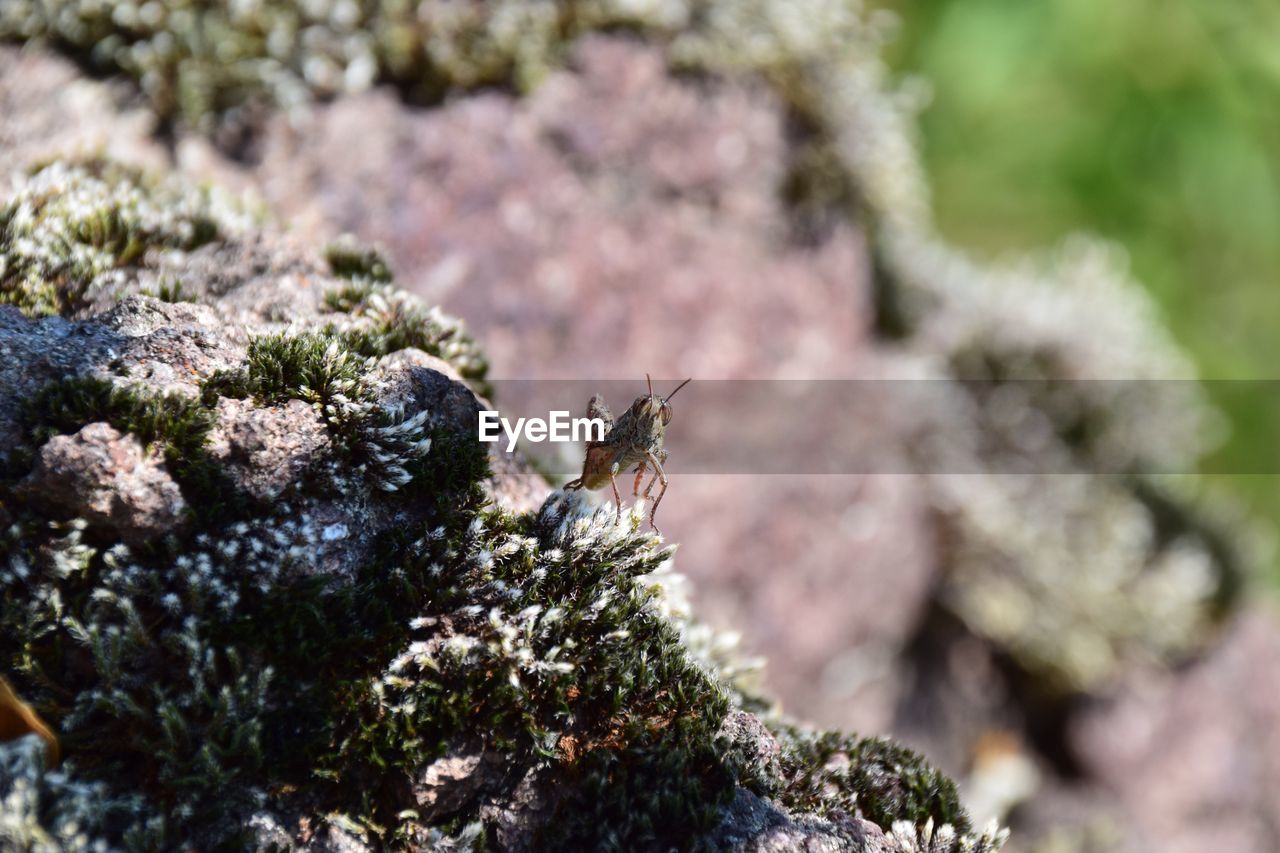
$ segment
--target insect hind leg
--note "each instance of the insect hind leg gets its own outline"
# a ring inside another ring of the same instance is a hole
[[[611,467],[609,477],[614,497],[616,510],[615,519],[615,524],[620,523],[621,517],[621,499],[617,484],[616,475],[618,472],[618,465],[615,464]]]
[[[660,481],[661,487],[650,511],[649,523],[653,530],[661,536],[661,531],[655,524],[656,511],[668,487],[668,480],[662,467],[658,459],[653,453],[648,453],[648,460],[655,470],[656,478]],[[652,482],[649,487],[652,488]],[[647,497],[648,491],[645,492]]]

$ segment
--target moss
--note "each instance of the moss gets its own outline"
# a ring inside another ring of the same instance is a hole
[[[61,730],[76,776],[131,804],[125,821],[113,817],[109,838],[133,838],[140,847],[242,845],[243,817],[278,791],[304,788],[313,807],[342,818],[376,845],[423,836],[405,795],[413,773],[465,742],[475,742],[500,768],[482,782],[485,795],[501,798],[527,773],[537,773],[551,811],[535,844],[552,849],[686,848],[715,827],[738,784],[777,796],[791,809],[821,812],[855,809],[887,829],[895,819],[969,826],[950,783],[908,751],[882,741],[786,733],[782,779],[754,767],[719,733],[735,697],[684,645],[679,625],[665,615],[659,574],[670,554],[632,518],[616,526],[610,510],[591,511],[559,494],[534,513],[515,515],[486,505],[480,483],[488,473],[484,448],[467,437],[435,431],[432,452],[414,459],[403,492],[383,498],[421,513],[419,522],[384,534],[372,558],[346,583],[294,571],[318,536],[304,506],[282,506],[233,523],[206,518],[180,549],[141,552],[89,538],[77,522],[47,522],[19,508],[0,549],[10,569],[0,572],[0,662]],[[208,427],[209,408],[186,398],[151,398],[98,380],[74,380],[49,386],[27,405],[31,441],[103,418],[185,459],[200,455]],[[265,402],[299,396],[332,403],[345,391],[360,396],[363,360],[343,361],[339,339],[322,335],[257,338],[243,371],[209,380]],[[431,820],[475,835],[479,798]],[[843,771],[829,766],[837,752],[850,758]]]
[[[603,849],[683,844],[713,826],[736,781],[718,747],[715,735],[728,708],[727,696],[709,675],[690,660],[677,631],[651,609],[654,592],[642,579],[666,557],[647,536],[612,534],[607,542],[586,543],[613,524],[602,515],[568,520],[553,500],[539,514],[517,517],[492,509],[475,517],[461,540],[443,547],[426,544],[405,570],[424,605],[416,624],[424,639],[409,638],[380,681],[366,689],[347,727],[351,734],[333,760],[348,785],[352,754],[368,756],[370,778],[393,768],[416,768],[442,755],[461,738],[480,737],[510,764],[545,767],[558,800],[541,844],[562,849],[586,844]],[[394,826],[395,815],[383,812],[374,819]],[[441,551],[455,553],[453,561],[439,561]]]
[[[328,327],[330,333],[341,335],[349,349],[371,358],[382,357],[405,349],[414,348],[447,361],[483,396],[492,391],[485,381],[488,363],[479,347],[459,321],[446,316],[436,308],[426,309],[415,297],[397,288],[365,279],[327,293],[325,301],[330,310],[346,313],[353,320]]]
[[[105,5],[79,0],[52,3],[17,0],[0,7],[0,39],[46,38],[99,69],[120,70],[140,81],[153,109],[166,120],[181,117],[202,129],[213,129],[220,120],[242,118],[262,103],[287,108],[307,99],[362,89],[378,82],[395,83],[413,103],[435,103],[454,90],[497,86],[520,90],[535,84],[560,60],[565,44],[580,32],[627,25],[640,20],[627,4],[595,0],[498,0],[477,4],[352,3],[314,6],[271,1],[233,8],[217,4],[195,9],[174,0],[145,5],[132,3]]]
[[[388,283],[393,279],[388,264],[379,251],[369,247],[362,246],[349,239],[342,239],[329,244],[325,249],[324,255],[334,275],[355,281],[364,280],[381,283]],[[326,303],[334,310],[350,312],[358,299],[344,298],[345,290],[330,293],[326,297]]]
[[[121,432],[132,434],[145,445],[158,447],[163,453],[167,470],[181,488],[190,506],[197,508],[204,519],[222,518],[242,513],[248,509],[245,499],[237,493],[206,449],[208,435],[213,425],[213,414],[197,401],[177,394],[158,395],[117,386],[105,379],[84,377],[52,382],[23,404],[23,420],[27,442],[15,456],[17,467],[30,466],[36,449],[54,435],[74,433],[92,422],[105,421]]]
[[[619,527],[608,510],[593,511],[557,494],[539,512],[517,515],[484,505],[485,453],[470,437],[435,433],[434,452],[412,461],[412,477],[401,493],[381,498],[420,513],[418,522],[385,533],[371,558],[343,583],[303,571],[319,535],[304,506],[283,505],[234,523],[202,522],[180,549],[139,552],[87,537],[78,522],[47,522],[20,509],[0,546],[0,662],[64,735],[71,774],[131,804],[127,821],[112,823],[107,836],[147,847],[243,845],[244,816],[281,791],[305,789],[311,807],[337,815],[377,845],[423,836],[406,793],[414,773],[464,742],[475,742],[499,767],[482,782],[484,795],[502,798],[527,773],[537,773],[551,811],[535,844],[552,849],[688,848],[715,826],[739,783],[779,795],[793,808],[823,811],[854,807],[876,822],[937,820],[968,826],[948,782],[907,751],[883,742],[791,736],[785,755],[786,780],[764,779],[719,734],[734,697],[685,647],[679,626],[665,615],[659,574],[670,555],[630,517]],[[187,399],[149,399],[93,379],[46,388],[28,407],[32,438],[72,428],[86,418],[107,418],[145,439],[195,455],[203,443],[209,410]],[[336,398],[338,384],[362,381],[360,373],[331,368],[333,338],[260,338],[236,384],[264,400],[297,394]],[[431,821],[474,834],[478,797]],[[838,750],[851,758],[843,773],[824,766]]]
[[[131,271],[148,264],[147,253],[154,249],[192,249],[214,240],[220,233],[219,215],[204,194],[159,185],[144,178],[139,172],[105,161],[91,160],[73,164],[58,162],[39,168],[0,211],[0,303],[14,304],[30,316],[71,315],[83,310],[98,293],[119,288],[131,278]]]
[[[161,282],[153,292],[143,294],[151,296],[165,302],[173,303],[184,302],[192,302],[196,301],[195,297],[184,291],[183,284],[180,280]]]
[[[822,814],[833,812],[858,813],[887,830],[897,821],[908,821],[920,828],[931,822],[935,825],[950,825],[963,835],[973,830],[953,781],[929,765],[919,754],[883,738],[863,738],[831,732],[813,734],[785,727],[779,733],[783,747],[783,775],[788,781],[779,799],[791,809]]]
[[[352,718],[344,710],[367,690],[381,667],[404,643],[409,624],[436,587],[415,563],[405,563],[405,542],[390,537],[352,583],[335,585],[330,578],[292,576],[290,567],[319,537],[304,508],[283,507],[247,522],[220,524],[202,515],[201,528],[178,552],[133,552],[122,546],[88,539],[79,523],[49,523],[21,510],[0,544],[0,637],[0,664],[41,700],[41,710],[56,719],[71,758],[69,772],[133,803],[129,821],[100,826],[113,838],[133,837],[139,850],[181,846],[242,846],[243,816],[264,802],[267,790],[315,785],[313,773],[336,760],[357,779],[360,767],[377,765],[378,756],[332,748],[356,742],[343,726]],[[48,389],[30,406],[39,433],[103,415],[158,440],[182,444],[171,413],[157,417],[146,402],[97,381],[79,381]],[[422,467],[422,475],[447,477],[429,486],[443,497],[428,518],[443,530],[463,530],[483,499],[477,482],[463,478],[484,473],[472,456]],[[344,785],[326,791],[326,804],[372,819],[378,812],[368,794]],[[459,559],[455,534],[439,539],[430,552],[438,559]]]
[[[336,336],[322,333],[305,333],[296,335],[280,334],[257,337],[250,342],[247,359],[246,380],[253,395],[266,404],[274,404],[290,399],[300,399],[326,407],[331,406],[341,397],[354,398],[360,394],[360,384],[368,369],[363,360],[354,356]]]
[[[430,413],[424,410],[405,420],[401,412],[386,410],[376,400],[377,386],[371,375],[372,361],[352,350],[346,337],[331,331],[261,336],[251,340],[244,370],[214,375],[201,394],[206,400],[223,391],[251,396],[267,406],[294,398],[311,403],[324,420],[352,473],[385,491],[395,491],[414,481],[413,465],[425,456],[432,443],[425,424]]]

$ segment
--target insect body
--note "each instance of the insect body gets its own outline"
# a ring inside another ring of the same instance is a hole
[[[566,489],[598,489],[609,483],[613,490],[618,521],[621,515],[621,500],[616,479],[618,474],[635,465],[633,496],[640,496],[640,487],[648,467],[652,467],[654,474],[644,492],[644,498],[649,497],[656,482],[661,485],[650,512],[649,524],[659,534],[654,520],[657,508],[669,484],[662,465],[668,457],[663,445],[665,430],[674,415],[669,400],[692,379],[687,379],[665,398],[660,398],[653,393],[651,380],[647,377],[649,394],[639,398],[615,421],[602,397],[594,394],[587,407],[587,417],[603,420],[607,428],[602,440],[589,442],[581,476],[565,485]]]

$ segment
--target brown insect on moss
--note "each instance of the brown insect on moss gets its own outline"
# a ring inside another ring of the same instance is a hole
[[[655,483],[660,483],[660,488],[650,511],[649,523],[655,532],[661,533],[655,522],[656,511],[668,486],[668,481],[662,464],[668,457],[663,445],[666,428],[672,420],[673,410],[669,400],[692,379],[686,379],[663,399],[654,394],[650,377],[646,374],[649,394],[637,398],[625,412],[615,421],[602,396],[598,394],[592,397],[587,406],[587,418],[600,418],[605,423],[605,434],[601,440],[589,442],[581,476],[565,485],[566,489],[598,489],[609,483],[612,488],[619,522],[621,515],[621,499],[616,480],[619,473],[635,465],[633,497],[640,497],[640,487],[647,469],[652,467],[654,474],[644,492],[644,498],[649,499]]]

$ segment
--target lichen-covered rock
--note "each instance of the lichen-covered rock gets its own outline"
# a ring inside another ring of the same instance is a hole
[[[641,529],[642,507],[622,518],[547,487],[520,462],[497,464],[475,435],[486,363],[458,323],[394,287],[375,256],[339,246],[322,261],[235,220],[220,221],[198,245],[163,241],[98,264],[98,239],[62,220],[82,212],[59,194],[81,197],[91,221],[117,222],[116,203],[168,222],[162,199],[188,199],[184,188],[97,163],[48,165],[17,186],[6,210],[40,209],[47,242],[11,229],[0,249],[11,300],[0,335],[7,352],[0,422],[14,439],[2,473],[0,502],[9,518],[0,541],[0,663],[62,738],[67,756],[57,777],[29,763],[0,779],[8,840],[33,846],[76,833],[65,845],[153,848],[265,845],[331,850],[489,846],[508,850],[693,847],[721,836],[737,847],[811,841],[857,851],[896,850],[891,841],[942,827],[938,852],[995,850],[1002,833],[974,834],[953,783],[908,751],[876,739],[811,734],[751,716],[723,658],[674,597],[669,550]],[[776,819],[737,826],[733,804],[749,793]],[[169,273],[183,282],[158,298],[142,292]],[[0,756],[20,763],[24,741],[13,743]]]
[[[18,487],[21,497],[38,504],[42,503],[84,519],[91,525],[104,528],[131,546],[180,530],[188,509],[180,489],[166,471],[162,461],[146,450],[136,437],[122,434],[104,421],[89,424],[74,434],[54,436],[40,448],[34,470]]]
[[[748,648],[787,662],[764,673],[792,709],[832,724],[899,732],[968,783],[971,800],[996,814],[1015,804],[1024,838],[1137,849],[1220,831],[1241,849],[1267,850],[1269,772],[1275,750],[1253,728],[1270,713],[1240,682],[1269,647],[1237,634],[1238,559],[1190,495],[1161,487],[1146,471],[1185,468],[1204,448],[1204,407],[1190,386],[1071,381],[1050,394],[1029,393],[1041,379],[1178,378],[1190,372],[1111,251],[1077,239],[1045,257],[1001,267],[975,264],[935,236],[912,127],[913,89],[894,85],[877,58],[885,20],[846,0],[632,3],[511,4],[332,5],[190,10],[167,2],[113,8],[74,0],[4,6],[0,34],[48,37],[65,51],[132,75],[162,121],[184,115],[239,159],[231,164],[171,123],[179,163],[258,187],[314,243],[346,231],[387,246],[387,257],[338,241],[321,264],[238,229],[236,214],[213,214],[217,238],[195,247],[179,218],[132,214],[133,193],[86,184],[78,196],[147,238],[122,251],[89,222],[83,267],[109,284],[59,289],[40,276],[5,279],[7,301],[95,314],[129,291],[206,301],[227,356],[208,366],[221,377],[129,365],[137,379],[256,410],[304,403],[325,423],[335,462],[303,473],[305,487],[338,473],[378,524],[420,532],[385,508],[377,481],[412,491],[431,450],[392,432],[347,436],[340,427],[361,415],[272,376],[317,353],[316,339],[249,352],[257,336],[283,333],[295,313],[367,359],[380,402],[464,418],[476,401],[455,379],[483,391],[483,359],[452,326],[387,285],[392,274],[477,325],[500,376],[677,374],[932,380],[941,411],[876,411],[858,419],[869,457],[926,475],[771,479],[767,490],[740,478],[685,478],[663,504],[708,608],[720,621],[748,628]],[[731,710],[719,731],[743,769],[716,830],[725,846],[928,850],[966,844],[941,828],[831,816],[869,776],[848,772],[850,751],[881,771],[892,751],[753,734]],[[687,802],[663,784],[688,767],[630,778],[606,759],[624,722],[639,752],[654,748],[641,718],[582,726],[574,703],[569,725],[528,724],[541,759],[501,768],[444,827],[398,822],[395,841],[426,847],[547,842],[538,829],[569,814],[638,831],[595,784],[634,803]],[[0,73],[0,137],[17,148],[0,170],[15,175],[90,135],[133,154],[162,156],[131,113],[111,107],[113,88],[80,78],[41,51],[0,49],[0,60],[33,80]],[[230,557],[200,543],[199,571],[259,550],[250,571],[263,574],[283,552],[313,555],[291,574],[385,588],[365,571],[380,544],[350,523],[351,491],[318,497],[286,522],[246,521]],[[95,324],[46,319],[12,349],[31,374],[0,373],[22,399],[69,372],[118,381],[101,356],[118,345]],[[289,839],[348,847],[384,841],[360,807],[325,812],[317,800],[280,798],[255,813]],[[479,638],[483,661],[519,659],[528,622],[501,604],[491,626],[462,611],[431,614],[423,670],[431,678],[445,639]],[[688,623],[677,586],[657,572],[651,602],[701,666],[735,678],[742,669],[702,627]],[[493,456],[481,492],[512,511],[538,510],[547,488],[521,465]],[[50,551],[64,568],[101,544],[73,521],[57,520]],[[434,594],[466,549],[453,542],[409,576]],[[1251,696],[1245,715],[1195,704],[1203,685]],[[30,423],[0,413],[0,453],[30,440]],[[1112,750],[1108,730],[1177,732],[1181,750],[1139,736]],[[358,370],[351,352],[334,352],[323,373],[344,389]],[[477,554],[499,567],[484,578],[521,601],[496,545]],[[400,717],[379,697],[344,730]],[[1248,764],[1227,799],[1199,780]],[[238,47],[232,62],[210,62],[207,31]],[[823,772],[787,776],[799,756],[824,755]],[[415,767],[430,767],[460,742],[437,740]],[[175,206],[203,217],[222,204],[212,195]],[[18,237],[66,236],[29,216]],[[169,309],[145,298],[121,304],[129,316]],[[370,615],[334,604],[337,622],[360,627]],[[115,418],[133,424],[136,405],[114,401]],[[204,464],[174,478],[199,490]],[[188,458],[180,443],[161,436],[167,457]],[[34,256],[22,246],[12,268],[30,270]],[[412,803],[403,786],[377,802]],[[385,764],[383,744],[370,734],[363,743]],[[73,333],[102,347],[66,346]],[[335,292],[331,274],[356,279]]]

